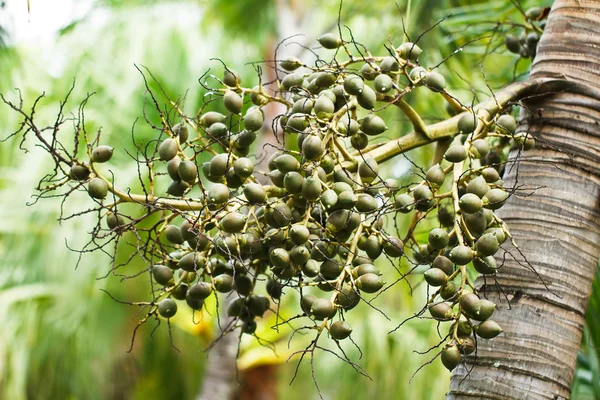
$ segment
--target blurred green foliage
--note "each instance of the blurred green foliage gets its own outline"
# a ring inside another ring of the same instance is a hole
[[[151,336],[151,326],[139,330],[132,352],[128,353],[137,310],[113,301],[99,289],[107,290],[119,300],[143,300],[148,296],[145,278],[124,281],[115,275],[101,280],[110,270],[109,258],[102,253],[84,254],[77,270],[78,255],[66,248],[82,248],[95,221],[92,214],[57,225],[61,204],[49,198],[27,208],[38,181],[50,167],[49,158],[30,142],[26,142],[27,153],[20,150],[18,137],[0,145],[0,258],[3,262],[0,278],[0,399],[193,399],[201,384],[207,342],[187,329],[171,328],[173,347],[165,323]],[[137,0],[103,0],[84,19],[71,23],[49,47],[32,44],[0,49],[0,92],[15,100],[14,88],[20,88],[27,105],[42,92],[47,93],[36,113],[39,120],[49,124],[56,116],[57,106],[75,79],[75,87],[67,108],[72,112],[88,93],[95,92],[86,108],[86,124],[91,133],[101,128],[103,140],[118,149],[111,165],[130,180],[120,184],[135,186],[136,167],[126,151],[132,151],[132,131],[137,141],[153,139],[154,132],[143,122],[144,111],[151,120],[156,114],[147,102],[142,76],[133,64],[147,68],[157,80],[149,83],[154,91],[160,85],[169,99],[184,99],[184,111],[194,115],[202,104],[204,94],[196,80],[208,69],[219,76],[222,66],[209,58],[217,57],[241,73],[245,82],[256,81],[255,69],[246,62],[260,60],[278,38],[276,1],[245,0],[241,1],[156,2]],[[510,1],[374,1],[345,3],[341,13],[342,33],[347,36],[349,26],[355,38],[375,53],[385,53],[383,45],[405,41],[402,24],[413,40],[443,18],[443,22],[420,39],[423,65],[432,66],[454,53],[439,69],[445,74],[450,90],[465,102],[489,95],[485,79],[495,89],[527,71],[527,66],[497,47],[502,35],[468,43],[493,31],[496,22],[519,15]],[[402,281],[375,302],[392,321],[362,303],[352,314],[353,336],[363,353],[350,347],[348,355],[366,369],[374,381],[362,377],[330,354],[317,354],[315,367],[320,387],[326,399],[366,398],[376,395],[378,399],[441,399],[449,386],[449,375],[438,362],[426,366],[411,380],[412,374],[436,353],[421,355],[412,351],[426,351],[440,340],[434,324],[427,320],[412,320],[390,335],[386,334],[420,309],[427,298],[419,277],[408,277],[413,290]],[[574,400],[600,397],[597,345],[600,341],[600,326],[596,317],[600,303],[600,290],[594,291],[573,394]],[[327,31],[336,30],[339,0],[308,0],[298,9],[310,19],[309,42]],[[309,363],[304,363],[290,387],[295,368],[294,359],[280,368],[280,396],[294,400],[316,397]],[[446,117],[443,106],[428,93],[418,93],[410,102],[429,122]],[[401,158],[388,163],[388,172],[406,180],[415,179],[407,159]],[[410,126],[396,110],[387,110],[387,121],[393,136],[400,136]],[[2,107],[0,129],[4,137],[18,126],[18,116]],[[430,146],[410,153],[410,160],[423,164],[434,150]],[[69,206],[86,207],[85,194],[69,202]],[[117,262],[127,258],[127,246],[120,246]],[[129,267],[132,272],[146,267],[139,262]],[[541,3],[528,0],[523,7]],[[308,54],[298,45],[298,54]],[[385,273],[394,277],[391,267]]]

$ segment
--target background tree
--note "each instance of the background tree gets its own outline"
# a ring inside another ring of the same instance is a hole
[[[124,119],[126,119],[125,117]]]

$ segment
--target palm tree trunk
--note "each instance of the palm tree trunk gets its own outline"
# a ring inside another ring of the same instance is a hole
[[[504,244],[505,251],[496,259],[504,265],[496,275],[502,293],[491,280],[478,279],[478,285],[481,295],[499,304],[492,318],[501,324],[505,333],[491,341],[479,340],[477,353],[454,371],[448,399],[568,399],[584,324],[584,317],[600,252],[600,0],[557,0],[554,4],[531,71],[531,78],[560,77],[579,85],[583,90],[563,92],[541,98],[524,99],[524,109],[518,131],[528,132],[537,138],[536,149],[524,154],[512,150],[504,178],[506,185],[518,188],[501,212],[520,249]]]

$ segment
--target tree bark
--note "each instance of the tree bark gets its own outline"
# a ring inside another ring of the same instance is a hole
[[[521,252],[506,243],[497,261],[504,264],[497,274],[497,282],[501,287],[502,293],[491,279],[478,279],[480,295],[497,303],[497,310],[492,317],[503,327],[504,333],[492,340],[478,340],[477,352],[454,370],[448,399],[568,399],[584,324],[584,317],[600,252],[600,0],[557,0],[554,4],[531,71],[531,78],[560,77],[587,89],[583,91],[567,91],[540,98],[523,99],[524,106],[518,131],[531,133],[536,139],[536,149],[522,154],[514,149],[511,153],[504,178],[506,185],[517,189],[499,214],[505,220]]]

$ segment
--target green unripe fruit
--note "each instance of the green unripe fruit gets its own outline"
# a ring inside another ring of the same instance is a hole
[[[445,300],[449,300],[453,298],[456,294],[457,292],[457,288],[455,283],[451,281],[447,281],[440,289],[440,296]]]
[[[213,111],[209,111],[209,112],[204,113],[200,118],[199,122],[200,126],[207,128],[208,128],[215,123],[223,123],[227,118],[226,116],[218,112]]]
[[[248,275],[239,273],[234,276],[234,288],[240,295],[244,296],[248,296],[252,292],[254,285],[252,277]]]
[[[304,177],[298,172],[292,171],[285,174],[283,182],[285,188],[289,193],[296,194],[301,192],[303,185],[304,181]]]
[[[232,291],[233,289],[233,279],[231,275],[226,274],[222,274],[217,276],[216,276],[213,281],[214,286],[216,291],[220,292],[221,293],[228,293]]]
[[[159,147],[158,152],[161,160],[168,161],[172,159],[177,155],[178,151],[178,145],[176,140],[171,138],[167,138],[169,139],[164,140]]]
[[[473,338],[469,336],[465,336],[467,337],[460,337],[459,340],[458,345],[459,351],[463,354],[468,355],[474,352],[476,348],[476,344]]]
[[[391,77],[389,75],[385,74],[380,74],[375,77],[375,78],[373,82],[373,85],[376,91],[380,93],[386,93],[390,91],[393,87],[393,81]]]
[[[267,293],[271,296],[271,298],[276,300],[281,298],[281,297],[283,293],[283,285],[271,279],[269,279],[266,285],[266,289]]]
[[[428,306],[429,314],[435,319],[439,321],[445,321],[453,319],[454,315],[454,312],[450,306],[444,302],[439,303]]]
[[[475,158],[479,159],[484,157],[489,153],[490,149],[488,142],[484,139],[478,139],[472,142],[471,152],[474,158]]]
[[[314,104],[314,108],[313,109],[318,118],[325,119],[329,119],[333,113],[335,109],[335,105],[333,101],[328,97],[324,95],[320,95],[316,100]]]
[[[310,309],[310,313],[314,318],[318,320],[323,320],[332,317],[335,313],[336,310],[334,305],[329,300],[325,299],[316,299],[311,305]]]
[[[496,124],[496,125],[504,130],[510,134],[514,134],[514,133],[516,129],[516,122],[515,118],[510,115],[502,115],[497,119]]]
[[[125,224],[125,220],[121,216],[116,214],[112,212],[108,212],[106,216],[106,223],[108,228],[111,229],[115,229]]]
[[[327,219],[326,225],[327,229],[334,233],[339,232],[346,229],[349,223],[351,215],[350,211],[342,209],[343,210],[337,210],[331,213]]]
[[[246,299],[239,297],[234,299],[228,304],[227,311],[227,315],[230,317],[238,317],[244,313],[248,311],[244,303]]]
[[[180,181],[174,181],[173,180],[167,189],[167,193],[173,196],[177,197],[181,197],[189,187],[189,186],[186,182]]]
[[[171,129],[172,131],[178,139],[180,143],[184,143],[188,140],[189,134],[188,128],[182,123],[176,123]]]
[[[368,114],[362,121],[360,127],[364,133],[371,136],[380,134],[386,131],[388,128],[382,118],[378,116],[373,114]]]
[[[428,243],[435,249],[442,249],[447,246],[449,242],[449,238],[448,234],[445,229],[439,228],[435,228],[430,231],[428,238]]]
[[[334,257],[337,251],[337,246],[332,243],[328,243],[322,240],[319,240],[314,243],[311,253],[311,258],[317,261],[324,261],[333,257]]]
[[[301,147],[303,155],[307,160],[314,160],[320,158],[323,154],[325,150],[321,139],[317,136],[313,135],[308,135],[304,140]]]
[[[463,218],[468,229],[470,233],[477,236],[482,234],[486,230],[487,226],[487,221],[483,211],[473,214],[463,214]]]
[[[257,108],[250,108],[246,113],[243,119],[244,123],[244,127],[249,131],[257,131],[261,129],[263,125],[264,121],[264,116],[261,110]]]
[[[283,78],[281,82],[281,86],[283,90],[289,90],[294,87],[301,87],[303,83],[304,79],[304,78],[301,74],[297,73],[290,73]]]
[[[371,110],[375,108],[376,102],[376,95],[375,91],[368,86],[364,86],[363,91],[357,96],[357,101],[359,105],[363,108],[367,110]]]
[[[513,35],[509,34],[506,34],[504,40],[505,45],[510,52],[517,54],[519,54],[521,50],[521,46],[519,42],[518,38]]]
[[[175,156],[174,158],[167,162],[167,171],[172,180],[177,181],[181,179],[179,175],[179,167],[181,163],[182,159],[178,156]]]
[[[243,107],[243,100],[241,96],[236,93],[232,91],[227,91],[225,94],[223,99],[225,108],[233,114],[239,114]]]
[[[344,267],[336,260],[326,260],[321,264],[319,269],[320,273],[324,278],[329,279],[333,279],[337,278],[342,271]]]
[[[285,249],[281,248],[276,248],[271,250],[269,254],[269,259],[275,268],[276,267],[282,269],[286,267],[290,264],[290,255]]]
[[[369,143],[369,139],[367,135],[363,132],[359,132],[351,136],[350,142],[352,147],[358,150],[362,150],[366,148],[367,147]]]
[[[173,271],[169,268],[163,265],[154,265],[152,268],[152,275],[157,283],[164,286],[168,284],[173,278]]]
[[[295,102],[294,103],[291,109],[291,113],[294,114],[309,114],[313,108],[314,104],[312,100],[309,98],[301,98]]]
[[[406,213],[410,212],[414,208],[415,200],[410,195],[406,194],[400,194],[395,197],[395,207],[398,211],[402,213]]]
[[[480,321],[484,321],[490,318],[493,313],[495,310],[496,304],[486,299],[481,299],[480,302],[480,306],[479,313],[476,313],[478,314],[472,316],[473,319]]]
[[[359,95],[362,93],[364,86],[364,81],[360,76],[356,75],[349,75],[344,79],[344,83],[343,85],[344,89],[348,94],[353,95]]]
[[[170,318],[174,316],[176,314],[177,310],[177,305],[175,301],[169,298],[165,298],[167,299],[164,299],[158,303],[158,312],[162,317],[166,318]]]
[[[373,64],[365,63],[361,68],[360,72],[364,79],[367,80],[371,81],[375,79],[378,76],[379,72],[379,68],[377,65]]]
[[[71,177],[69,178],[80,181],[84,181],[88,179],[90,174],[90,170],[85,166],[83,165],[75,164],[71,167],[69,175]]]
[[[479,198],[483,198],[490,189],[489,185],[487,183],[484,178],[480,175],[475,178],[468,183],[467,188],[467,192],[475,195],[479,197]]]
[[[428,186],[424,185],[418,185],[413,192],[414,200],[414,204],[417,209],[421,211],[425,211],[432,207],[434,203],[433,194]]]
[[[457,246],[452,249],[449,254],[449,259],[454,263],[458,265],[465,265],[469,263],[473,258],[473,252],[471,248],[467,246]]]
[[[432,264],[432,267],[435,268],[442,270],[446,275],[452,275],[454,269],[452,261],[446,257],[441,255],[436,257],[435,258]]]
[[[358,200],[357,196],[353,191],[349,190],[350,191],[345,191],[338,194],[336,205],[337,208],[347,209],[351,209],[354,207]]]
[[[498,241],[499,245],[505,242],[507,238],[507,237],[504,231],[500,228],[489,228],[483,233],[489,233],[494,235]]]
[[[240,178],[245,179],[252,175],[254,169],[254,165],[250,159],[242,157],[233,162],[233,167],[235,172]]]
[[[325,208],[326,209],[328,210],[337,204],[338,198],[338,197],[335,191],[331,189],[327,189],[329,190],[324,191],[321,197],[321,202]]]
[[[395,57],[389,56],[385,56],[387,57],[384,57],[379,66],[382,72],[388,73],[389,72],[396,72],[400,70],[400,65],[398,61]]]
[[[230,192],[228,187],[226,185],[218,183],[214,183],[208,191],[208,200],[210,204],[220,205],[226,203],[229,199]]]
[[[241,82],[241,78],[239,74],[234,70],[229,68],[226,68],[223,75],[223,83],[226,85],[230,87],[234,87],[240,84]]]
[[[497,270],[497,265],[495,259],[491,256],[480,258],[475,258],[473,261],[473,266],[479,273],[484,274],[494,274]]]
[[[338,305],[346,310],[354,308],[360,301],[360,296],[358,292],[349,284],[345,284],[342,288],[338,294],[337,301]]]
[[[216,139],[222,139],[226,137],[229,133],[228,126],[223,123],[221,123],[217,122],[213,124],[208,128],[207,128],[206,132],[209,137]]]
[[[303,265],[309,260],[310,256],[310,251],[303,245],[297,245],[289,252],[291,261],[295,263],[297,265]]]
[[[452,210],[446,207],[439,207],[438,209],[438,213],[437,217],[439,221],[441,226],[446,227],[451,227],[454,225],[455,215],[454,210]]]
[[[195,163],[189,160],[184,160],[179,163],[178,170],[178,175],[181,180],[187,183],[192,183],[196,181],[197,175],[197,167]]]
[[[484,206],[492,210],[500,209],[505,203],[508,197],[508,193],[501,189],[494,188],[488,191],[483,198]]]
[[[412,69],[409,75],[410,80],[416,85],[418,86],[422,85],[425,78],[427,74],[427,71],[422,67],[419,66]]]
[[[425,84],[428,88],[433,90],[434,91],[444,91],[446,87],[446,82],[444,76],[434,71],[428,73],[425,79]]]
[[[302,66],[302,64],[300,60],[296,57],[292,56],[288,56],[279,62],[280,67],[285,70],[288,71],[293,71]]]
[[[348,337],[352,333],[352,329],[350,325],[345,321],[337,321],[332,323],[329,329],[330,334],[333,339],[338,340],[342,340]]]
[[[479,257],[491,256],[497,252],[499,248],[499,243],[495,235],[491,234],[492,233],[488,233],[481,236],[477,241],[475,246]]]
[[[357,211],[367,213],[372,212],[378,209],[378,204],[374,197],[366,193],[362,193],[357,196],[358,200],[356,206]]]
[[[206,258],[202,256],[199,252],[192,252],[183,256],[179,261],[178,267],[183,270],[189,272],[194,272],[205,267],[206,262]]]
[[[313,303],[317,300],[317,297],[309,294],[310,295],[305,295],[301,297],[300,302],[301,309],[305,312],[305,313],[310,314],[311,307]]]
[[[267,198],[267,194],[263,186],[257,183],[250,183],[245,185],[243,190],[245,198],[251,203],[256,203],[261,204],[265,202]]]
[[[399,46],[396,50],[398,54],[398,56],[406,60],[415,61],[422,53],[422,49],[417,45],[413,43],[409,42],[405,42]]]
[[[444,347],[442,351],[440,357],[443,365],[451,372],[460,363],[461,359],[461,353],[457,346],[453,345]]]
[[[303,182],[302,193],[303,197],[308,201],[313,202],[319,199],[321,195],[322,191],[322,186],[318,178],[313,177],[309,177]]]
[[[236,233],[241,232],[245,225],[246,221],[246,216],[242,214],[237,212],[232,212],[234,213],[229,213],[222,218],[219,223],[221,230],[228,233]]]
[[[476,195],[472,193],[467,193],[460,197],[459,204],[460,209],[465,213],[474,214],[481,210],[483,206],[482,200]]]
[[[384,283],[383,279],[379,275],[372,273],[368,273],[363,275],[362,275],[356,280],[356,284],[357,288],[364,292],[369,293],[375,293],[383,287]]]
[[[312,259],[309,259],[302,267],[302,271],[304,275],[310,278],[316,277],[319,273],[319,265],[317,261]]]
[[[491,339],[497,336],[504,331],[497,322],[489,319],[475,326],[475,331],[477,335],[485,339]]]
[[[471,292],[467,292],[462,294],[459,300],[459,303],[461,307],[461,310],[467,314],[471,317],[478,315],[480,311],[481,307],[481,301],[479,297],[475,294]]]
[[[317,41],[326,49],[335,49],[341,46],[342,42],[342,41],[339,36],[333,33],[327,33],[318,38]]]
[[[357,266],[358,267],[353,268],[351,272],[354,279],[356,279],[361,276],[371,273],[380,276],[382,275],[381,271],[376,267],[373,265],[369,263],[365,263]]]
[[[103,199],[107,196],[108,192],[108,186],[105,181],[100,178],[92,178],[88,184],[88,192],[91,197],[97,199]]]
[[[367,239],[366,244],[365,242],[364,250],[370,258],[374,259],[378,258],[381,254],[383,250],[381,238],[376,235],[370,235]]]
[[[293,215],[291,209],[285,204],[281,204],[274,207],[272,213],[274,221],[276,225],[275,227],[280,227],[278,228],[287,227],[293,220]]]
[[[309,230],[305,226],[298,224],[291,226],[289,232],[289,236],[294,243],[298,245],[302,245],[308,241],[310,234]]]
[[[277,157],[274,162],[277,169],[282,172],[285,173],[292,171],[298,171],[300,168],[300,164],[297,159],[293,156],[289,154],[282,154]]]
[[[435,164],[427,171],[426,176],[427,181],[436,186],[439,187],[443,185],[445,178],[445,174],[443,170],[439,164]]]
[[[247,302],[247,306],[249,310],[252,315],[258,317],[262,317],[265,312],[270,309],[270,301],[266,296],[262,295],[253,295],[248,296]]]
[[[317,76],[316,77],[314,83],[316,86],[316,88],[325,88],[329,87],[335,83],[336,79],[336,75],[332,73],[328,72],[320,72],[315,75]]]
[[[390,257],[395,258],[402,256],[404,253],[404,244],[400,238],[393,236],[387,236],[383,242],[383,249],[386,254]]]
[[[218,154],[213,157],[210,162],[209,167],[209,171],[210,175],[215,176],[224,176],[229,168],[230,154]]]
[[[448,161],[452,163],[458,163],[464,161],[468,157],[468,153],[465,147],[459,144],[455,144],[448,149],[444,155],[444,158]]]
[[[365,184],[368,184],[372,182],[378,177],[379,169],[378,164],[373,157],[367,157],[359,163],[358,170],[361,181]]]
[[[459,132],[466,134],[473,133],[477,125],[477,119],[474,114],[468,112],[461,115],[458,121],[458,128]]]
[[[91,158],[93,162],[102,163],[106,162],[110,160],[113,154],[114,149],[112,147],[103,145],[104,146],[99,146],[95,148],[92,152]]]
[[[205,282],[198,282],[189,288],[186,296],[195,299],[203,300],[211,295],[212,291],[212,287],[209,283]]]
[[[176,226],[172,225],[168,225],[165,229],[165,236],[168,241],[174,244],[183,244],[184,240],[182,236],[180,228]]]
[[[424,272],[424,276],[426,281],[430,286],[437,287],[444,285],[447,281],[448,277],[442,270],[436,268],[432,268]]]

